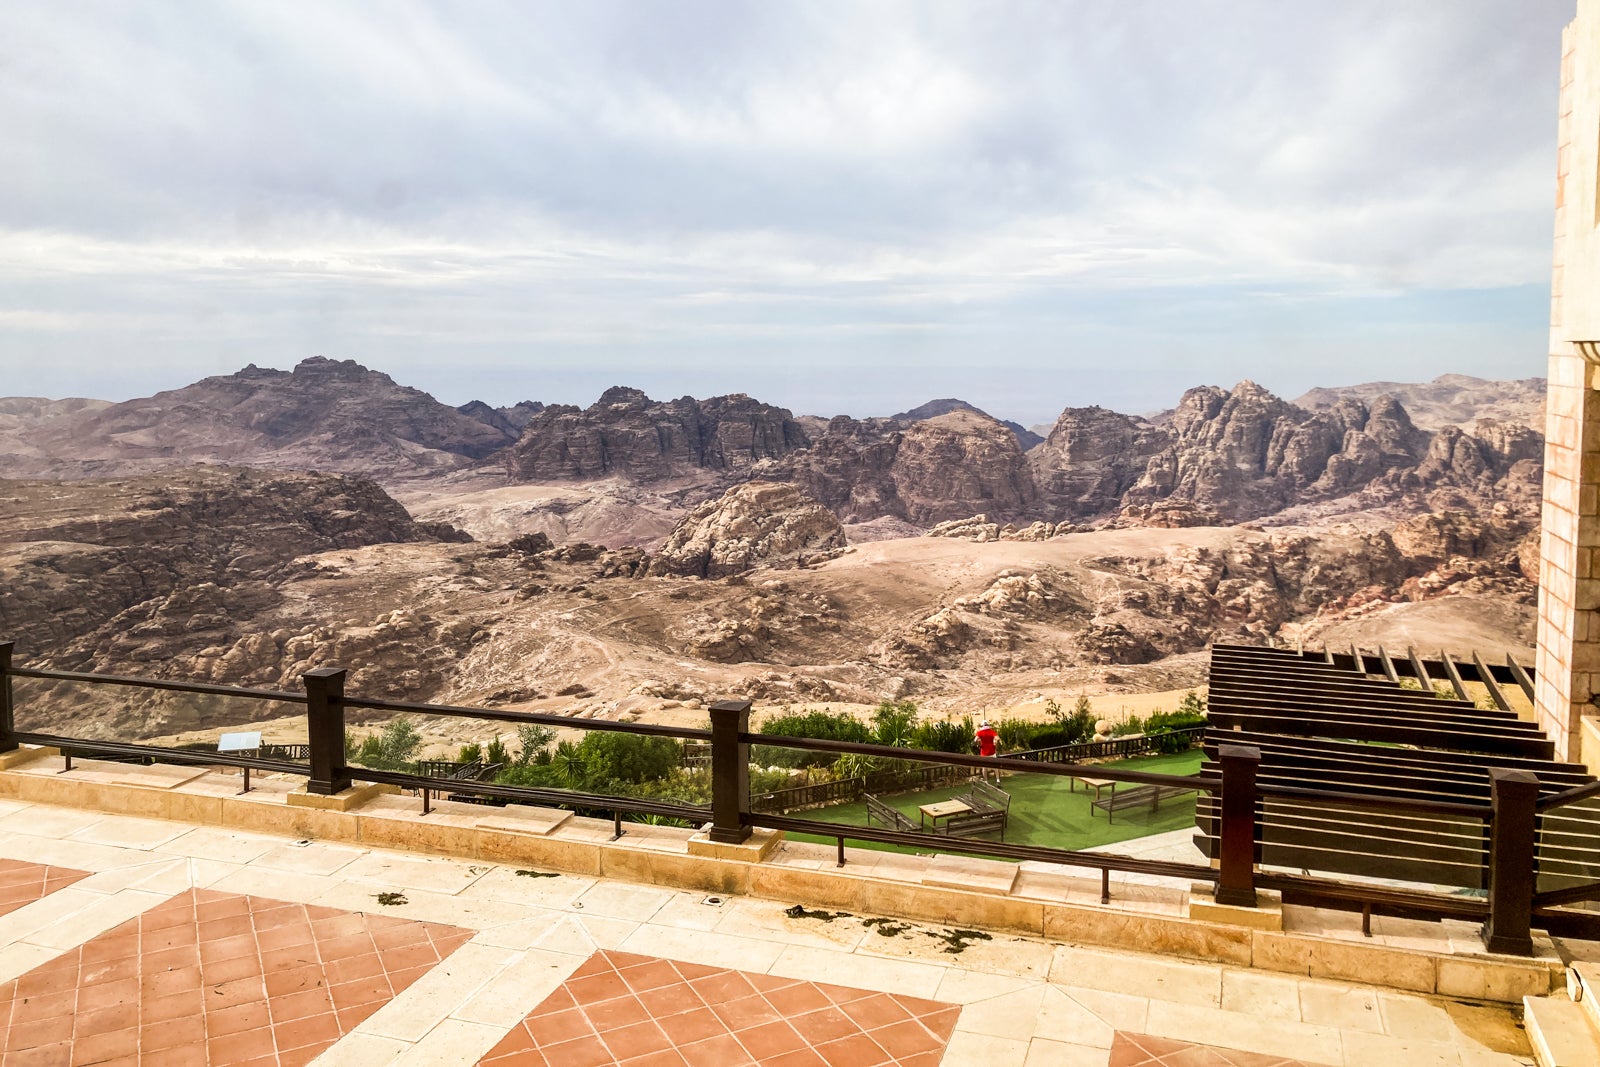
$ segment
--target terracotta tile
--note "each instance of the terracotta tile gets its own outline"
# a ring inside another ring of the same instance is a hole
[[[357,932],[326,939],[319,939],[317,943],[322,959],[327,960],[350,958],[369,955],[375,956],[377,950],[370,936],[364,931]]]
[[[530,1013],[530,1017],[539,1015],[550,1014],[575,1007],[577,1003],[568,991],[564,985],[551,994]]]
[[[960,1007],[947,1007],[937,1011],[916,1013],[920,1022],[933,1033],[948,1040],[953,1033],[960,1014]]]
[[[190,1044],[203,1045],[206,1038],[205,1020],[198,1014],[165,1020],[154,1024],[146,1021],[140,1031],[140,1052],[151,1052]]]
[[[328,982],[323,968],[315,964],[309,965],[303,964],[297,967],[283,969],[265,968],[265,976],[264,980],[266,995],[270,998],[323,987]]]
[[[203,987],[205,991],[205,1011],[213,1011],[237,1005],[260,1002],[265,999],[264,979],[257,973],[226,982],[206,982]]]
[[[814,1046],[860,1033],[858,1026],[837,1007],[830,1007],[787,1019],[791,1025]]]
[[[728,972],[728,968],[715,967],[673,960],[672,963],[675,969],[687,980],[691,982],[703,978]]]
[[[367,926],[364,917],[355,913],[339,912],[322,917],[313,916],[307,908],[306,917],[310,922],[314,938],[320,943],[331,941],[350,936],[367,936]]]
[[[8,1067],[59,1067],[70,1062],[71,1052],[70,1043],[64,1043],[49,1045],[12,1054],[8,1052],[6,1062]]]
[[[84,1010],[81,1004],[74,1016],[74,1033],[79,1036],[105,1034],[139,1026],[139,1013],[137,1003],[121,1003],[96,1009]]]
[[[665,960],[650,959],[643,963],[630,966],[619,972],[630,988],[638,993],[664,986],[680,984],[683,980],[674,967]]]
[[[179,1046],[154,1052],[145,1051],[141,1055],[141,1067],[209,1067],[209,1060],[205,1046],[199,1044],[190,1046]]]
[[[675,1049],[666,1049],[660,1051],[629,1059],[621,1062],[619,1067],[686,1067],[686,1062]]]
[[[385,973],[381,960],[375,952],[368,951],[350,955],[331,958],[325,954],[322,958],[327,961],[323,966],[331,984],[339,984],[376,976],[382,977]]]
[[[796,984],[784,989],[764,992],[765,997],[784,1017],[789,1018],[831,1006],[833,1002],[810,982]]]
[[[632,1025],[649,1020],[650,1016],[643,1004],[634,996],[629,995],[585,1005],[581,1009],[597,1031],[605,1031],[610,1029]]]
[[[592,1036],[595,1031],[583,1012],[576,1008],[529,1020],[528,1028],[535,1038],[540,1048],[565,1042],[578,1038]]]
[[[121,976],[94,981],[89,981],[89,971],[81,973],[77,996],[77,1010],[81,1012],[120,1005],[137,1003],[140,995],[140,983],[135,976]]]
[[[317,1045],[310,1045],[295,1049],[279,1052],[276,1059],[265,1067],[303,1067],[312,1062],[332,1044],[330,1042]]]
[[[540,1050],[548,1062],[559,1067],[611,1067],[617,1062],[598,1037],[589,1036],[548,1046],[541,1046]]]
[[[419,967],[430,967],[437,964],[439,958],[432,944],[426,941],[422,943],[391,949],[380,949],[379,953],[386,971],[392,973],[404,971]]]
[[[141,1002],[141,1021],[147,1025],[192,1015],[198,1018],[202,1014],[204,1007],[203,995],[196,986],[187,989],[160,996],[151,996]]]
[[[478,1061],[479,1067],[551,1067],[544,1056],[534,1049],[518,1048],[508,1048],[503,1051],[499,1045],[483,1058]]]
[[[198,967],[201,961],[197,945],[186,945],[143,954],[141,960],[141,968],[146,973],[177,968]]]
[[[383,1006],[383,1002],[375,1002],[368,1004],[355,1006],[350,1008],[337,1010],[336,1014],[342,1031],[348,1033],[374,1014]]]
[[[708,1007],[656,1019],[657,1023],[673,1040],[676,1045],[680,1046],[727,1033],[726,1026]]]
[[[73,1021],[71,1016],[56,1016],[35,1021],[13,1022],[4,1033],[4,1046],[9,1060],[11,1052],[47,1046],[59,1042],[69,1042],[73,1033]]]
[[[729,1030],[735,1032],[749,1028],[768,1024],[780,1020],[783,1016],[761,995],[752,995],[743,998],[711,1005],[711,1010],[722,1020]]]
[[[320,968],[321,964],[316,946],[300,946],[263,950],[259,952],[262,973],[270,973],[274,971],[295,969],[307,966],[316,966]]]
[[[341,1029],[335,1016],[332,1012],[283,1023],[272,1028],[278,1049],[296,1049],[309,1045],[316,1045],[320,1048],[330,1045],[341,1036]]]
[[[263,1027],[211,1038],[207,1046],[211,1064],[235,1064],[275,1054],[276,1050],[270,1030]]]
[[[814,1050],[831,1067],[876,1067],[889,1061],[890,1055],[863,1033],[814,1046]]]
[[[943,1050],[915,1055],[899,1061],[899,1067],[944,1067],[943,1061],[944,1055]]]
[[[894,1057],[901,1058],[944,1049],[949,1038],[933,1035],[918,1021],[909,1019],[903,1022],[870,1031],[868,1035]]]
[[[387,979],[396,993],[401,992],[431,971],[437,962],[404,970],[392,970],[387,972]]]
[[[870,1030],[911,1019],[911,1014],[892,997],[884,994],[877,994],[841,1005],[841,1010],[864,1030]]]
[[[754,1059],[763,1063],[779,1055],[808,1047],[808,1042],[786,1022],[780,1020],[772,1023],[743,1030],[735,1034],[736,1039]]]
[[[16,1018],[32,1021],[49,1019],[65,1016],[70,1017],[76,1010],[78,993],[74,990],[14,1000],[11,1007],[17,1013]]]
[[[199,923],[198,936],[202,944],[221,939],[250,936],[254,934],[254,927],[248,914],[237,914],[209,920],[202,917]]]
[[[687,984],[681,983],[675,985],[659,987],[638,994],[638,1000],[652,1016],[658,1018],[704,1008],[704,1002]]]
[[[679,1045],[677,1050],[690,1067],[742,1067],[755,1063],[731,1035],[724,1035],[685,1045]]]
[[[270,1001],[271,1012],[275,1021],[285,1021],[307,1017],[333,1011],[334,1007],[328,990],[323,987],[313,989],[274,998]]]
[[[335,1011],[341,1011],[370,1004],[380,1004],[388,1001],[394,995],[385,979],[380,977],[366,979],[330,986],[328,989]]]
[[[186,948],[198,945],[198,931],[194,925],[176,925],[155,931],[142,931],[140,939],[141,954],[173,948]]]
[[[173,901],[150,909],[140,917],[139,926],[142,937],[172,928],[193,926],[196,921],[193,906],[175,906]]]
[[[605,951],[598,951],[590,955],[569,977],[569,980],[601,974],[609,974],[617,969],[613,959],[625,959],[625,966],[634,961],[624,953],[609,953]]]
[[[71,1064],[92,1064],[122,1056],[133,1056],[138,1054],[138,1030],[133,1028],[116,1028],[85,1033],[81,1031],[72,1039]]]
[[[647,1021],[608,1030],[599,1035],[618,1062],[670,1049],[675,1044],[655,1022]]]
[[[741,973],[728,971],[720,974],[693,980],[689,983],[706,1003],[713,1006],[753,995],[757,991]]]
[[[203,940],[199,947],[199,954],[202,966],[225,960],[246,956],[254,958],[258,955],[253,937],[246,935],[230,937],[207,941]]]
[[[208,1034],[215,1038],[270,1026],[271,1022],[267,1004],[257,1001],[205,1012],[205,1023]]]
[[[608,999],[630,993],[626,983],[614,972],[567,980],[566,986],[576,1001],[584,1005],[593,1004]]]
[[[828,1067],[826,1061],[812,1049],[808,1047],[763,1061],[761,1067]]]
[[[380,950],[386,951],[430,943],[430,939],[424,925],[413,921],[386,919],[373,919],[368,931],[374,943]]]
[[[822,983],[816,983],[817,989],[827,996],[831,1002],[837,1005],[847,1003],[881,994],[870,991]]]

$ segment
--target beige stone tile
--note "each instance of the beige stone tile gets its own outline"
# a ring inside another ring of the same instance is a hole
[[[248,864],[283,844],[280,838],[212,827],[198,827],[156,847],[155,852],[194,858]]]
[[[347,1034],[313,1061],[314,1067],[375,1067],[392,1062],[412,1046],[409,1042],[357,1032]]]
[[[83,811],[50,805],[31,804],[22,809],[0,815],[0,828],[32,837],[61,839],[106,820],[106,816],[98,812]]]
[[[1347,1067],[1368,1067],[1391,1064],[1407,1067],[1459,1067],[1460,1057],[1454,1045],[1402,1040],[1387,1036],[1350,1030],[1341,1032],[1343,1047],[1342,1059],[1325,1062],[1343,1064]]]
[[[491,867],[487,864],[477,864],[462,860],[427,856],[411,856],[390,852],[369,852],[337,870],[337,876],[342,880],[380,885],[391,888],[424,890],[453,895],[460,892],[484,875]]]
[[[169,899],[169,894],[151,893],[135,890],[126,890],[110,896],[102,896],[96,903],[34,931],[26,939],[29,943],[49,948],[64,949],[76,946]]]
[[[540,913],[523,906],[488,900],[466,900],[454,895],[404,887],[382,882],[347,882],[336,876],[327,880],[332,884],[309,901],[318,905],[360,911],[373,911],[383,914],[424,921],[445,923],[475,930],[507,925],[537,917]],[[404,899],[404,903],[386,905],[379,902],[379,895],[397,891]]]
[[[23,943],[13,943],[0,947],[0,982],[10,981],[60,955],[57,949]]]
[[[82,889],[75,885],[54,892],[0,917],[0,945],[26,941],[37,932],[57,922],[102,904],[111,899],[110,895]]]
[[[1221,1007],[1227,1010],[1265,1017],[1293,1020],[1301,1020],[1300,983],[1295,977],[1270,972],[1250,971],[1229,968],[1223,971]]]
[[[1010,894],[1018,876],[1017,864],[952,854],[938,854],[921,870],[921,884],[1001,895]]]
[[[152,859],[152,854],[145,851],[97,844],[69,839],[30,838],[17,835],[0,847],[0,855],[30,862],[54,865],[94,872],[147,863]]]
[[[580,957],[549,951],[533,950],[522,954],[476,994],[451,1013],[452,1018],[509,1029],[558,988],[583,963]]]
[[[1148,1018],[1149,998],[1133,995],[1081,988],[1060,987],[1071,1000],[1087,1009],[1097,1018],[1115,1030],[1143,1032]]]
[[[1218,1006],[1221,998],[1222,967],[1212,964],[1196,963],[1065,946],[1056,948],[1049,980],[1065,985],[1093,988],[1185,1003]]]
[[[1339,1064],[1344,1053],[1338,1029],[1285,1020],[1261,1018],[1247,1014],[1153,999],[1149,1003],[1148,1015],[1144,1032],[1157,1036],[1186,1040],[1275,1056],[1298,1059],[1324,1064]],[[1368,1061],[1369,1066],[1387,1061]]]
[[[766,971],[774,975],[805,980],[849,985],[854,987],[931,999],[943,977],[944,967],[929,964],[886,959],[801,946],[790,946],[783,949],[776,961]],[[743,941],[746,946],[753,942]]]
[[[1342,1030],[1354,1030],[1383,1034],[1384,1029],[1375,991],[1369,988],[1344,987],[1318,982],[1302,982],[1300,990],[1301,1019],[1310,1024],[1336,1027]]]
[[[958,1030],[953,1034],[941,1063],[942,1067],[1025,1067],[1029,1052],[1029,1043],[1013,1039],[1001,1038]]]
[[[252,895],[298,903],[312,903],[317,897],[340,885],[335,879],[308,874],[280,871],[253,864],[241,868],[215,882],[211,887],[217,891]]]
[[[3,825],[3,821],[6,817],[30,807],[35,806],[27,801],[4,799],[0,799],[0,825]]]
[[[505,1036],[506,1028],[454,1019],[448,1019],[439,1023],[414,1045],[392,1061],[395,1067],[455,1067],[474,1062],[486,1053]]]
[[[149,850],[180,837],[191,828],[163,820],[125,817],[102,820],[69,834],[70,840],[134,849]]]
[[[1049,987],[1043,990],[1038,1017],[1032,1034],[1036,1037],[1109,1050],[1116,1029],[1057,987]]]
[[[674,895],[671,891],[622,883],[600,882],[584,892],[576,902],[585,914],[641,922],[648,922]]]
[[[510,865],[495,865],[459,894],[464,898],[483,898],[550,908],[565,909],[597,883],[596,879],[588,876],[558,873],[551,877],[547,877],[551,872]],[[519,870],[532,873],[519,874]]]
[[[1027,1041],[1033,1037],[1040,1013],[1040,1007],[1046,990],[1040,984],[967,1005],[958,1018],[955,1030]]]
[[[733,968],[757,972],[768,972],[787,949],[776,942],[755,941],[714,933],[642,924],[618,946],[621,950],[712,966]],[[828,952],[827,956],[837,965],[849,966],[854,958],[845,953]],[[819,977],[812,980],[837,982],[845,972],[835,970],[829,977]],[[792,976],[812,979],[812,974]],[[823,950],[807,949],[807,953]]]
[[[1497,961],[1465,959],[1439,959],[1437,963],[1437,992],[1442,996],[1517,1003],[1525,996],[1544,996],[1551,990],[1551,973],[1541,965],[1518,966]]]
[[[1036,1036],[1030,1043],[1023,1067],[1106,1067],[1109,1062],[1109,1049],[1052,1040]]]
[[[474,997],[519,957],[516,953],[469,942],[451,954],[357,1027],[359,1032],[413,1042],[417,1041]]]
[[[309,841],[303,844],[282,844],[252,860],[253,866],[294,873],[324,876],[331,875],[366,854],[364,850],[316,841]]]
[[[1385,1033],[1398,1039],[1437,1043],[1451,1043],[1455,1030],[1444,1002],[1431,998],[1380,991],[1376,993]]]
[[[783,943],[849,951],[862,944],[884,939],[866,930],[856,918],[841,918],[828,921],[817,919],[792,918],[786,915],[782,906],[771,902],[739,898],[728,898],[720,908],[713,908],[697,903],[692,906],[720,917],[714,928],[718,933]],[[659,914],[652,922],[660,922]]]
[[[1447,1001],[1442,1005],[1449,1021],[1450,1031],[1447,1040],[1461,1048],[1517,1055],[1531,1055],[1528,1034],[1509,1009],[1488,1005],[1476,1005]]]
[[[1032,981],[1015,976],[991,974],[969,970],[963,967],[952,966],[947,968],[932,998],[940,1002],[965,1005],[974,1003],[1029,987]]]
[[[719,907],[703,903],[709,895],[699,892],[681,892],[675,894],[650,920],[653,924],[683,928],[707,930],[714,929],[725,919],[733,905],[740,902],[748,907],[760,906],[772,908],[781,913],[782,906],[769,901],[746,897],[719,897],[723,902]]]
[[[580,913],[572,916],[578,927],[583,930],[598,947],[608,950],[620,950],[625,942],[646,925],[627,920],[586,915]],[[547,947],[541,942],[534,947]]]
[[[1462,1067],[1534,1067],[1536,1061],[1532,1055],[1512,1055],[1462,1047],[1458,1047],[1457,1051]]]
[[[1435,982],[1435,959],[1431,956],[1372,944],[1364,941],[1348,943],[1285,933],[1255,931],[1252,935],[1253,956],[1256,967],[1319,978],[1340,980],[1358,983],[1380,981],[1389,987],[1418,992],[1433,992]]]

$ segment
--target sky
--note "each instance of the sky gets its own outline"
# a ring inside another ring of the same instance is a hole
[[[1574,0],[1169,0],[673,2],[178,2],[7,0],[0,20],[0,394],[129,399],[254,364],[287,369],[309,355],[355,359],[447,401],[591,403],[607,385],[630,384],[662,398],[743,392],[806,414],[887,414],[950,395],[1029,425],[1087,403],[1140,413],[1170,407],[1186,387],[1253,379],[1289,398],[1311,387],[1464,373],[1500,379],[1542,375],[1546,361],[1560,36]]]

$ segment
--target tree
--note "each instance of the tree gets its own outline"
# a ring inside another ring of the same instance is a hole
[[[554,728],[532,724],[518,724],[517,731],[519,747],[517,755],[517,763],[525,765],[537,761],[538,756],[555,738]]]

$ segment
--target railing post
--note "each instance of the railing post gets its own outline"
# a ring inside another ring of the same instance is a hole
[[[14,707],[14,698],[11,673],[11,664],[14,647],[14,641],[0,641],[0,753],[16,750],[19,746],[15,738]]]
[[[749,801],[749,745],[739,739],[741,733],[747,733],[751,701],[720,701],[709,705],[711,721],[712,823],[709,835],[712,841],[729,844],[740,844],[752,834],[752,828],[746,823]]]
[[[302,675],[308,699],[308,738],[310,750],[310,774],[306,787],[308,793],[320,795],[335,795],[351,787],[352,783],[345,757],[344,688],[347,671],[342,668],[316,668]]]
[[[1532,956],[1531,921],[1536,879],[1535,860],[1538,778],[1530,771],[1493,768],[1489,770],[1492,804],[1488,880],[1489,915],[1482,931],[1488,951],[1495,953]]]
[[[1218,746],[1218,758],[1221,766],[1222,788],[1220,801],[1219,858],[1220,875],[1215,897],[1217,904],[1248,907],[1255,907],[1257,902],[1254,880],[1256,841],[1257,772],[1262,758],[1259,747],[1227,744]]]

